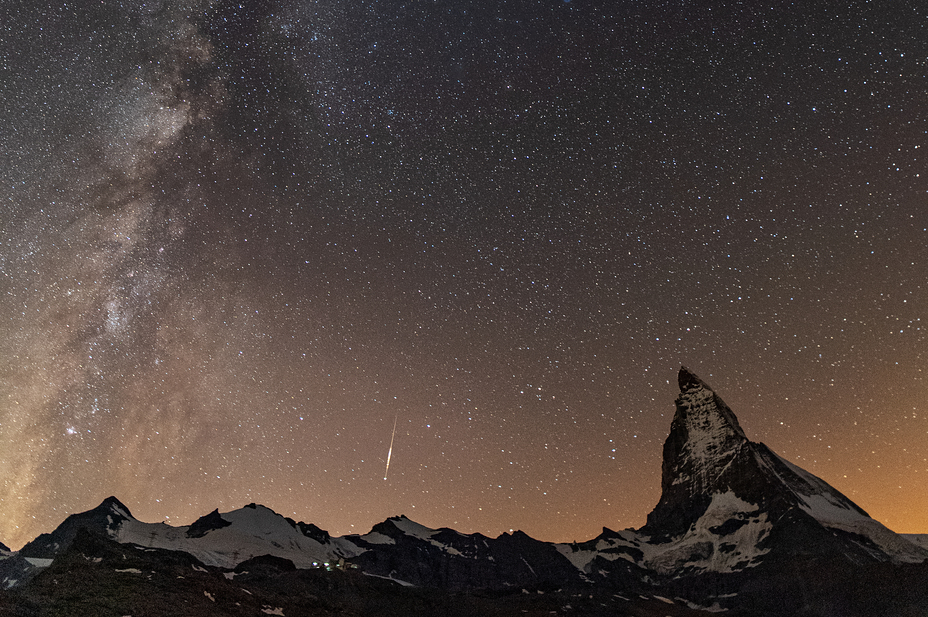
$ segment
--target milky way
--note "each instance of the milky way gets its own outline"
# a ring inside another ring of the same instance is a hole
[[[745,5],[583,1],[477,3],[376,1],[260,2],[163,1],[51,7],[22,0],[0,6],[0,157],[0,540],[15,547],[114,494],[142,520],[186,524],[209,511],[257,502],[339,534],[362,531],[399,512],[423,524],[493,534],[518,528],[543,540],[584,540],[609,527],[640,526],[659,497],[661,447],[669,428],[681,362],[707,380],[732,407],[749,437],[824,478],[889,527],[902,532],[928,531],[928,388],[925,384],[928,229],[927,11],[913,3],[835,11],[829,3]]]

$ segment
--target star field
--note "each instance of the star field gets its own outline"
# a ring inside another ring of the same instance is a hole
[[[928,114],[928,11],[916,3],[788,4],[566,1],[478,3],[320,0],[313,2],[175,0],[43,5],[21,0],[0,6],[0,513],[0,540],[15,547],[114,494],[141,520],[188,524],[204,513],[257,502],[337,534],[361,532],[400,512],[425,525],[494,535],[514,528],[549,541],[586,540],[608,528],[639,527],[659,498],[661,448],[670,426],[680,363],[692,368],[730,404],[749,437],[826,480],[896,532],[928,532],[928,393],[925,378],[928,307]],[[388,481],[383,478],[395,420]]]

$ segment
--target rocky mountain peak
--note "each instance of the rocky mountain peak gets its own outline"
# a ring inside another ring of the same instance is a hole
[[[681,367],[678,373],[678,383],[681,392],[684,392],[701,389],[711,390],[711,388],[694,373],[689,370],[686,366],[681,366]]]
[[[669,435],[664,444],[662,470],[662,496],[658,505],[648,518],[648,527],[658,527],[665,533],[676,534],[685,532],[691,522],[702,514],[710,503],[712,494],[725,491],[728,487],[725,477],[727,471],[731,471],[733,461],[748,448],[750,443],[733,412],[711,387],[685,366],[681,366],[678,375],[680,393],[675,402],[676,408]]]
[[[780,554],[802,555],[813,541],[822,550],[853,560],[922,562],[928,554],[874,521],[865,511],[823,480],[783,459],[762,443],[749,441],[731,409],[708,385],[684,366],[678,373],[680,393],[675,402],[676,410],[663,451],[661,498],[642,531],[666,549],[651,565],[658,569],[665,566],[664,560],[674,568],[683,563],[704,563],[707,568],[755,566],[772,545],[766,542],[769,533],[780,537],[776,549]],[[730,546],[752,547],[727,553],[721,548]]]
[[[101,504],[89,511],[71,515],[51,533],[41,535],[31,542],[27,543],[19,552],[23,557],[42,558],[52,558],[60,550],[69,546],[79,528],[86,528],[98,530],[112,537],[124,521],[134,520],[128,508],[113,495],[103,500]]]
[[[95,510],[103,512],[109,512],[121,517],[127,518],[131,518],[132,515],[128,507],[123,504],[119,499],[114,496],[110,496],[103,500],[99,506]]]
[[[685,367],[681,367],[678,377],[681,392],[676,401],[676,411],[664,449],[663,485],[684,485],[692,493],[703,493],[710,489],[719,472],[726,466],[748,440],[735,415],[723,400],[703,381]]]
[[[710,386],[684,366],[681,366],[678,375],[680,394],[676,401],[676,414],[670,431],[685,429],[691,448],[697,446],[702,439],[716,441],[720,438],[730,437],[739,440],[747,440],[745,434],[733,412]]]

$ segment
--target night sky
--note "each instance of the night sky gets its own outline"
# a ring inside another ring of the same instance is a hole
[[[661,445],[669,432],[681,363],[698,373],[732,407],[749,437],[829,482],[894,531],[928,533],[928,5],[921,2],[732,2],[371,0],[10,2],[0,4],[0,539],[14,548],[114,494],[141,520],[185,524],[212,510],[228,511],[254,501],[337,534],[369,531],[372,524],[401,513],[425,525],[494,535],[517,528],[542,541],[586,540],[608,528],[639,527],[660,496]]]

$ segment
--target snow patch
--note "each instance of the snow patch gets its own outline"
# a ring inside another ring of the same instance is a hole
[[[563,555],[579,570],[588,574],[590,563],[597,557],[603,557],[607,559],[614,560],[617,556],[602,552],[598,550],[591,550],[575,549],[570,545],[559,544],[554,547]]]
[[[378,575],[367,572],[361,572],[366,576],[388,580],[399,584],[404,587],[414,587],[415,585],[407,581],[395,578],[391,576],[386,576]]]
[[[132,518],[130,514],[125,510],[115,503],[111,503],[110,506],[111,511],[120,516],[127,518]]]
[[[377,532],[372,532],[360,537],[365,541],[371,544],[390,545],[395,544],[395,540],[384,534]]]
[[[797,485],[780,478],[800,500],[800,508],[826,527],[862,536],[869,539],[895,562],[916,563],[928,560],[928,549],[890,530],[858,509],[856,505],[821,479],[778,456],[776,457],[804,482],[805,486]]]
[[[814,495],[799,495],[802,501],[801,508],[827,527],[863,536],[871,540],[885,553],[898,562],[917,563],[928,560],[928,551],[902,536],[893,532],[877,521],[871,518],[837,504],[826,495],[818,494]]]
[[[115,572],[119,573],[123,573],[142,574],[142,571],[136,568],[128,568],[124,569],[116,569]]]
[[[717,600],[711,606],[703,606],[688,600],[677,598],[692,609],[704,611],[708,612],[719,613],[728,611],[728,609],[720,606]]]
[[[463,554],[455,548],[437,541],[432,537],[440,531],[435,530],[424,526],[411,520],[404,516],[388,519],[392,524],[406,535],[428,543],[450,554],[460,556]],[[372,532],[362,537],[366,542],[377,544],[395,544],[395,540],[379,532]]]
[[[594,549],[585,549],[576,544],[554,544],[555,548],[579,570],[587,574],[591,573],[593,560],[598,557],[610,561],[614,561],[618,559],[624,559],[632,563],[637,563],[635,559],[628,551],[640,550],[640,545],[643,540],[635,531],[626,530],[619,533],[617,538],[601,539],[597,542]]]
[[[772,526],[763,512],[758,513],[758,507],[741,499],[731,491],[713,494],[711,503],[704,514],[697,520],[685,534],[666,543],[651,545],[643,544],[639,547],[644,553],[642,565],[659,572],[669,574],[685,569],[720,572],[731,572],[758,565],[760,558],[770,549],[759,549],[758,545],[769,532]]]
[[[283,609],[278,607],[279,608],[274,608],[268,605],[266,605],[262,608],[262,612],[269,615],[274,615],[282,617],[284,616]]]
[[[393,525],[408,535],[424,540],[429,540],[436,530],[430,529],[403,516],[394,519],[390,519]]]

